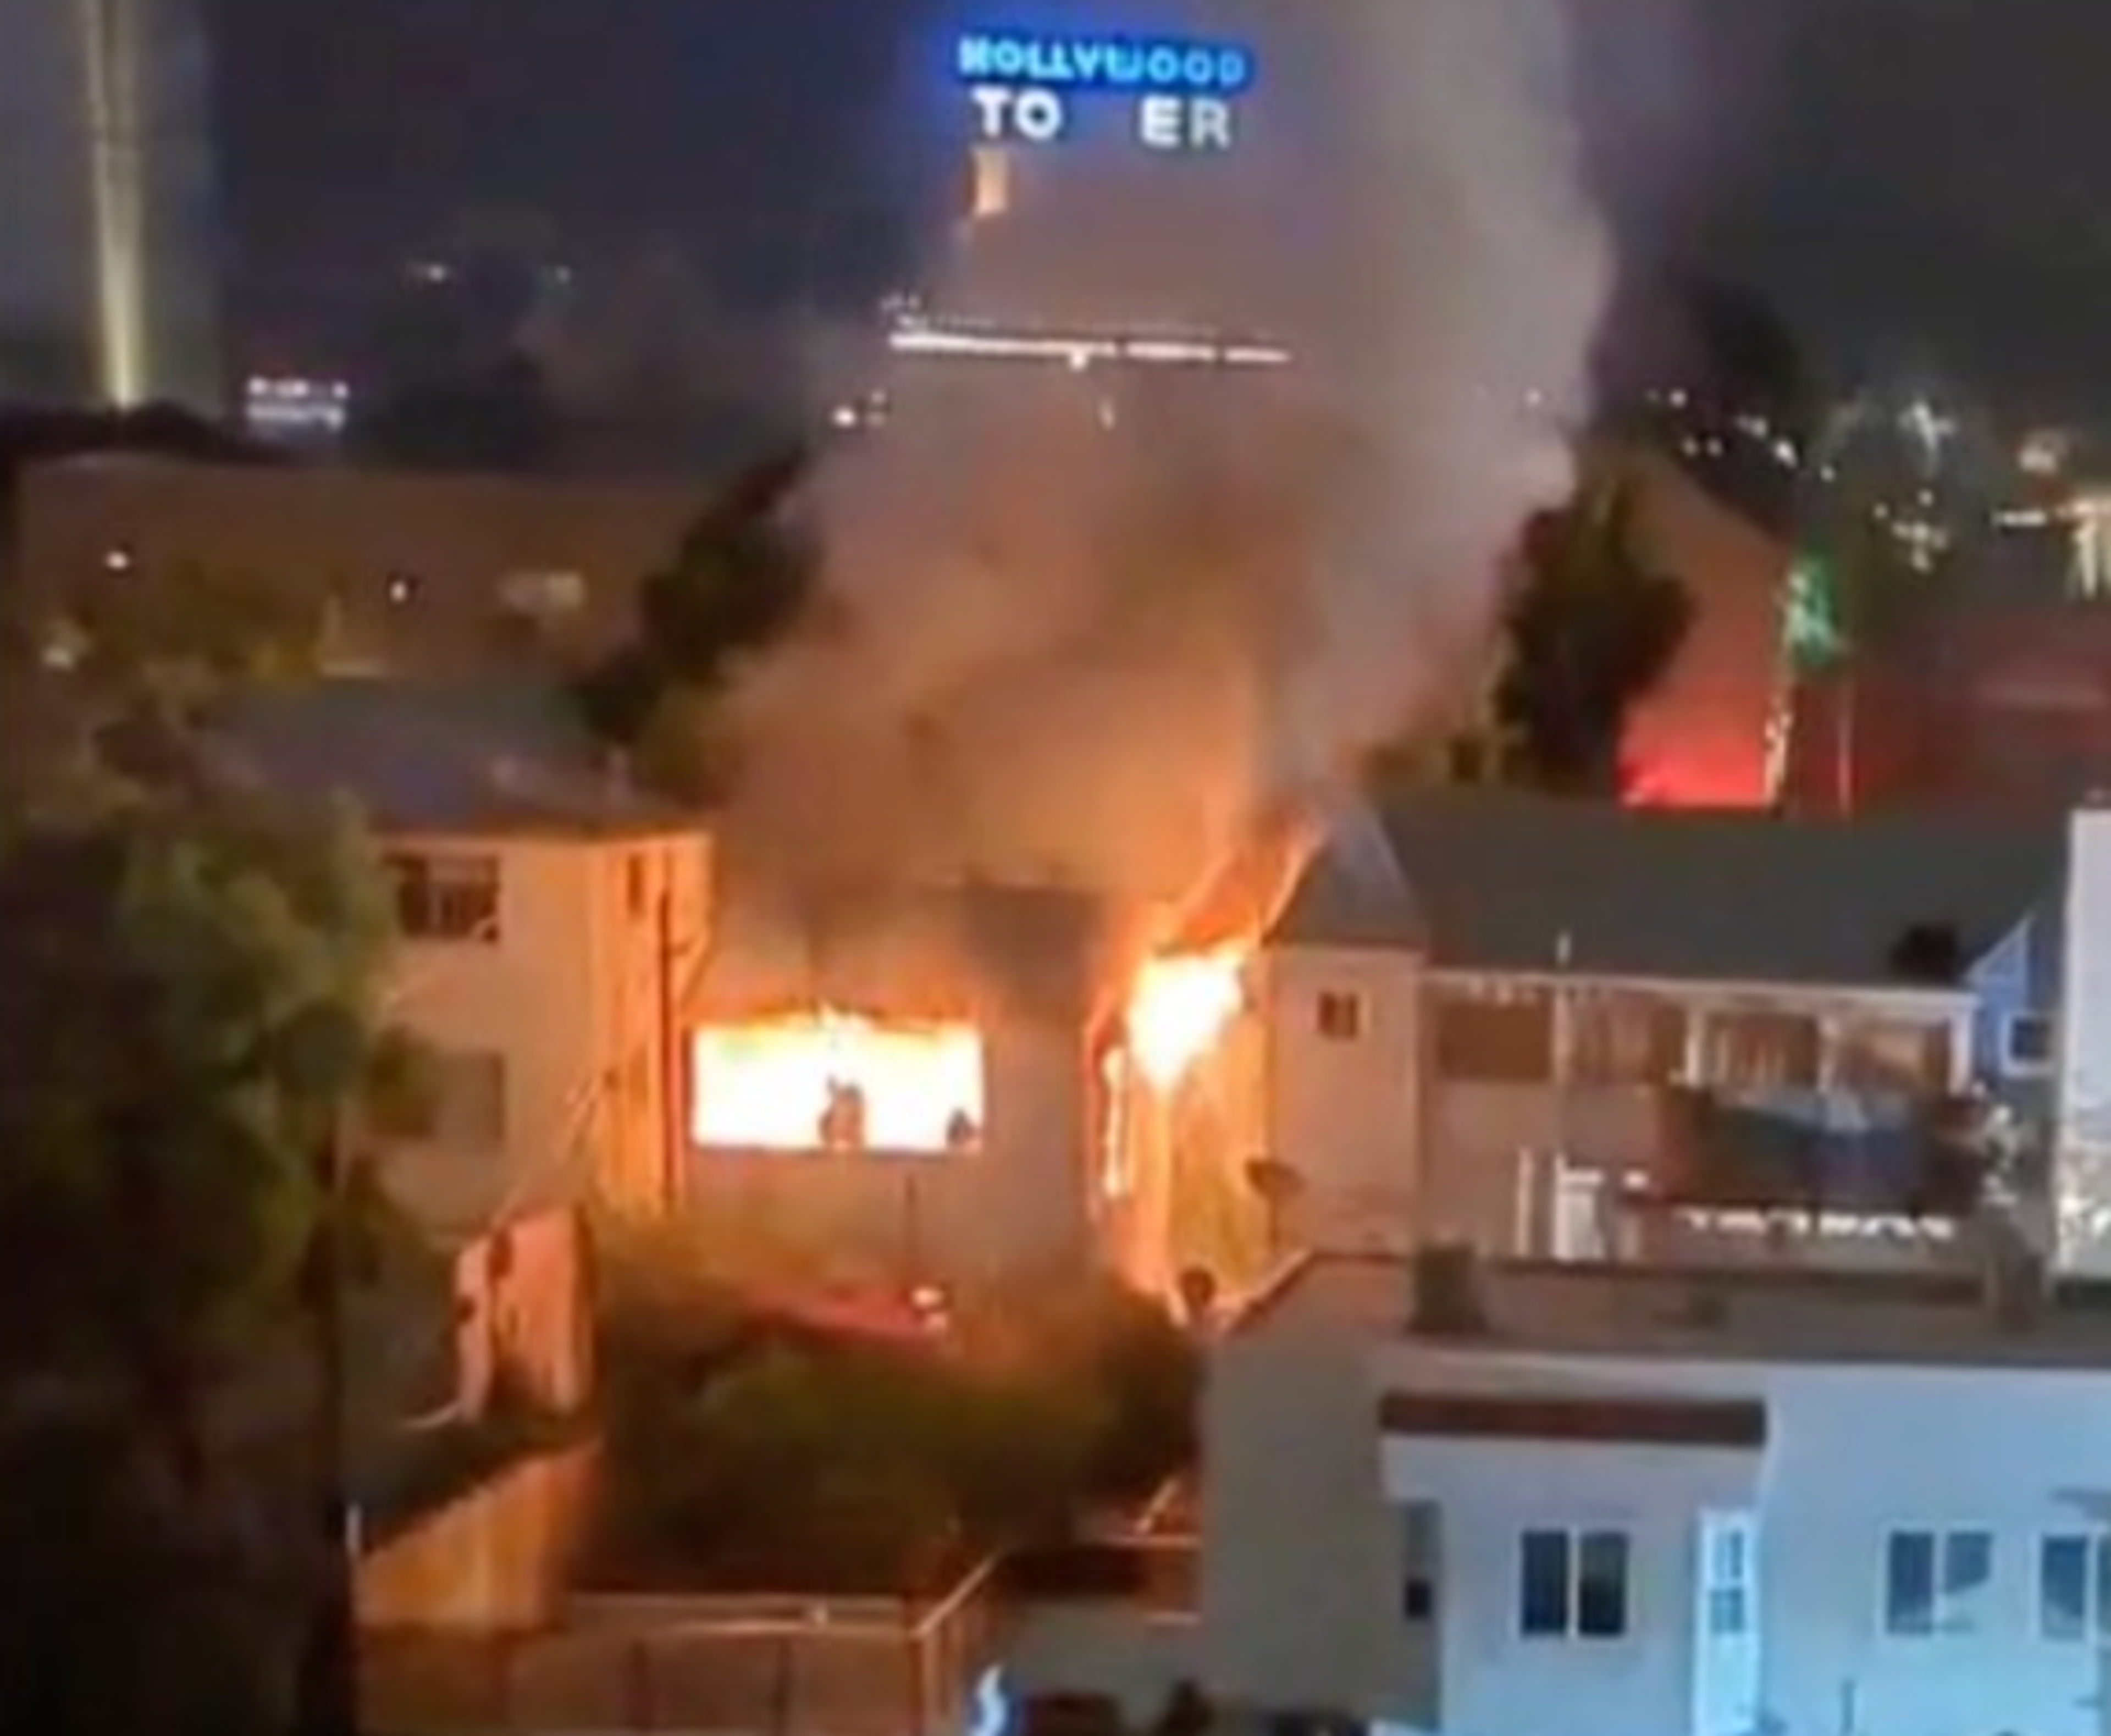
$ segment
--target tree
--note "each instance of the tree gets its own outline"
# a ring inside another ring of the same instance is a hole
[[[787,638],[810,614],[818,598],[819,569],[816,550],[789,516],[789,508],[811,470],[812,453],[802,446],[779,454],[744,471],[698,516],[665,567],[647,577],[640,588],[638,627],[633,639],[588,674],[577,691],[583,713],[598,738],[641,760],[641,768],[656,785],[685,799],[707,797],[724,772],[724,755],[710,736],[716,705],[742,665]]]
[[[325,1166],[347,1102],[390,1057],[379,1016],[379,972],[391,931],[388,903],[366,845],[348,822],[318,828],[195,775],[144,784],[107,773],[19,797],[0,835],[0,1022],[12,1052],[0,1083],[0,1261],[9,1273],[9,1304],[0,1316],[0,1454],[17,1467],[62,1467],[127,1524],[116,1530],[70,1525],[56,1481],[12,1484],[14,1522],[0,1552],[0,1622],[43,1633],[54,1584],[156,1633],[152,1647],[127,1652],[125,1697],[49,1647],[0,1650],[0,1704],[38,1705],[59,1725],[114,1730],[238,1730],[284,1697],[289,1668],[284,1625],[243,1622],[300,1608],[316,1550],[298,1525],[258,1556],[234,1546],[274,1533],[260,1503],[289,1488],[238,1465],[243,1416],[280,1413],[311,1379],[304,1347],[290,1337],[322,1226],[368,1191],[331,1189]]]
[[[1618,794],[1623,777],[1622,748],[1629,713],[1668,670],[1691,625],[1692,604],[1682,584],[1646,563],[1637,544],[1632,484],[1621,477],[1590,479],[1569,507],[1534,520],[1524,537],[1522,579],[1506,616],[1503,659],[1492,699],[1500,779],[1557,793]]]

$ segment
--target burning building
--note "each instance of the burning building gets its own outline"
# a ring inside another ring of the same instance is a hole
[[[1390,853],[1364,854],[1334,841],[1308,870],[1303,847],[1258,847],[1219,896],[1151,923],[1110,898],[1058,888],[964,885],[804,902],[735,871],[690,1035],[689,1200],[728,1225],[750,1225],[842,1270],[916,1285],[1104,1262],[1146,1288],[1170,1296],[1205,1274],[1213,1291],[1233,1293],[1260,1280],[1288,1247],[1321,1232],[1339,1243],[1360,1223],[1401,1223],[1414,1169],[1417,929]]]

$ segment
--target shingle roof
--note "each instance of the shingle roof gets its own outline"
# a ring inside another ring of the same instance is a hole
[[[537,684],[438,684],[387,680],[337,680],[245,698],[218,722],[221,751],[234,770],[291,794],[341,796],[354,802],[379,831],[438,834],[658,833],[689,829],[695,821],[609,773],[594,742],[569,712],[561,693]]]
[[[1891,957],[1903,937],[1917,928],[1951,930],[1967,962],[1995,946],[2058,884],[2063,868],[2063,831],[2058,824],[2003,827],[1944,819],[1875,818],[1848,822],[1790,819],[1755,812],[1646,811],[1512,797],[1453,793],[1397,802],[1384,813],[1386,829],[1429,928],[1433,961],[1440,966],[1528,973],[1566,967],[1588,974],[1674,979],[1873,986],[1899,980]]]

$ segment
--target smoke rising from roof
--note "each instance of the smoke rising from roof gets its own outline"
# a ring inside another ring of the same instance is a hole
[[[891,425],[831,460],[814,502],[826,547],[829,620],[752,673],[733,701],[747,772],[732,815],[737,844],[816,886],[956,878],[1067,884],[1153,900],[1189,892],[1273,816],[1328,798],[1369,748],[1437,715],[1474,673],[1496,616],[1504,559],[1523,519],[1566,488],[1565,424],[1578,414],[1609,271],[1602,229],[1580,189],[1560,0],[1276,0],[1166,22],[1252,41],[1262,66],[1233,157],[1154,161],[1122,137],[1082,138],[1029,161],[1011,215],[956,238],[932,273],[930,305],[1035,322],[1265,330],[1298,357],[1280,373],[1183,377],[922,361],[890,379]],[[1061,27],[1143,28],[1135,7],[1066,7]],[[942,48],[918,76],[943,76]]]

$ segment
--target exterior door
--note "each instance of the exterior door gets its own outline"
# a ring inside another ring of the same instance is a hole
[[[1700,1515],[1695,1590],[1691,1736],[1752,1736],[1761,1724],[1762,1648],[1759,1624],[1759,1533],[1755,1516],[1748,1511],[1711,1511]]]

